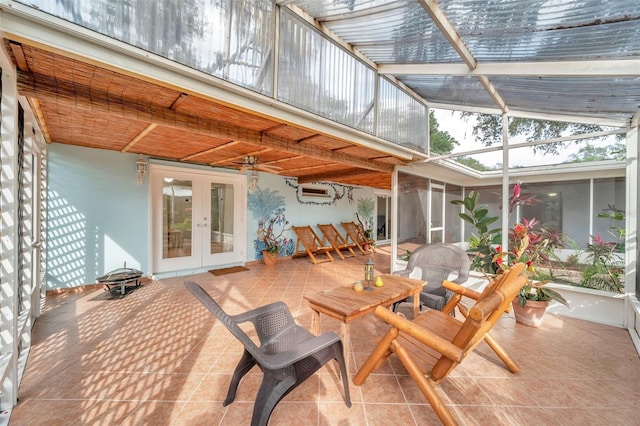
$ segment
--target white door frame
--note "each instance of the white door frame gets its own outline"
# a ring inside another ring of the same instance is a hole
[[[435,183],[429,179],[428,206],[428,212],[429,216],[428,227],[428,243],[432,243],[433,239],[432,237],[434,233],[440,232],[440,241],[444,241],[445,227],[445,202],[446,204],[445,189],[446,191],[445,185]],[[432,220],[433,214],[433,209],[439,207],[441,214],[442,222],[441,226],[433,226]],[[442,193],[442,202],[440,206],[433,206],[433,190],[435,189]]]
[[[189,269],[196,269],[224,265],[244,263],[246,259],[246,225],[247,209],[246,176],[238,174],[224,173],[179,167],[150,164],[150,199],[151,247],[152,271],[161,273]],[[209,229],[210,218],[207,219],[207,226],[203,228],[203,223],[196,218],[193,219],[192,228],[193,235],[200,232],[203,237],[201,243],[193,246],[191,256],[168,259],[162,259],[163,230],[162,225],[162,196],[163,178],[168,175],[174,178],[194,181],[193,205],[195,211],[201,207],[195,205],[205,191],[205,186],[212,182],[234,185],[234,247],[232,252],[211,255],[201,248],[210,244],[210,234],[202,230]]]

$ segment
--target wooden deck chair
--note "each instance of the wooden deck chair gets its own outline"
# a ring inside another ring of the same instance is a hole
[[[444,313],[451,314],[457,308],[460,313],[466,318],[469,314],[469,308],[462,303],[462,298],[466,297],[478,302],[492,292],[494,287],[501,283],[497,280],[492,280],[481,293],[465,287],[450,281],[444,281],[443,287],[453,292],[453,296],[449,300],[442,310]],[[512,360],[506,352],[490,334],[486,332],[484,339],[488,345],[505,364],[512,373],[517,373],[520,369],[518,365]],[[512,304],[509,304],[505,312],[509,312]],[[518,264],[518,268],[524,268],[523,264]]]
[[[295,233],[297,237],[296,249],[296,253],[294,253],[293,257],[299,257],[308,255],[311,260],[314,264],[325,262],[333,261],[330,251],[332,250],[332,246],[323,246],[318,236],[309,225],[305,226],[292,226],[291,228]],[[323,254],[327,256],[327,259],[318,260],[315,256],[319,254]],[[304,250],[299,249],[300,244],[302,244]]]
[[[357,255],[352,248],[356,247],[355,243],[347,243],[346,239],[339,233],[333,224],[318,224],[318,228],[319,228],[323,235],[322,243],[324,244],[326,240],[333,248],[336,254],[342,259],[346,257],[354,257]],[[344,255],[341,250],[347,250],[351,254]]]
[[[363,384],[367,377],[390,356],[395,353],[428,401],[444,425],[455,425],[456,421],[437,392],[434,386],[442,382],[455,367],[462,362],[484,338],[487,332],[492,328],[526,282],[528,278],[521,274],[525,265],[519,264],[494,280],[490,285],[490,289],[469,311],[463,323],[444,312],[436,310],[429,310],[410,321],[382,307],[376,308],[375,315],[392,325],[352,380],[357,385]]]
[[[360,251],[362,254],[366,254],[369,252],[362,247],[367,244],[371,246],[371,251],[375,252],[373,246],[374,240],[366,238],[366,236],[363,229],[352,221],[353,222],[342,222],[341,224],[345,231],[347,235],[346,241],[351,240]]]

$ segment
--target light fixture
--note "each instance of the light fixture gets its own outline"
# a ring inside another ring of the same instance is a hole
[[[254,192],[257,186],[258,180],[258,175],[256,170],[253,170],[252,175],[251,173],[251,178],[250,182],[249,189],[250,192]]]
[[[148,171],[148,163],[140,153],[139,159],[136,162],[136,166],[137,180],[138,184],[142,184],[146,175]]]
[[[368,282],[369,285],[373,280],[374,274],[374,262],[373,262],[370,257],[365,264],[364,267],[364,280]]]

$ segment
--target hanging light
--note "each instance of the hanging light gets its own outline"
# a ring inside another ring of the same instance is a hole
[[[373,281],[374,273],[374,262],[373,262],[370,257],[365,264],[364,267],[364,280],[370,283]]]
[[[144,157],[140,154],[139,158],[136,162],[136,166],[137,180],[138,184],[142,184],[146,175],[148,171],[148,164]]]
[[[250,193],[251,192],[254,192],[257,186],[258,180],[258,175],[256,170],[253,170],[251,177],[249,188]]]

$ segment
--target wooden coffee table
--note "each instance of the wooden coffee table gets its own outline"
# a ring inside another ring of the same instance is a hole
[[[413,296],[414,317],[419,314],[419,295],[425,283],[424,281],[389,274],[381,275],[384,283],[384,287],[376,287],[371,284],[372,291],[355,292],[350,285],[304,296],[313,311],[311,328],[314,334],[318,335],[320,330],[320,313],[341,320],[341,336],[344,349],[346,366],[348,372],[350,357],[350,331],[349,327],[351,322],[372,312],[379,306],[389,307],[394,303]]]

